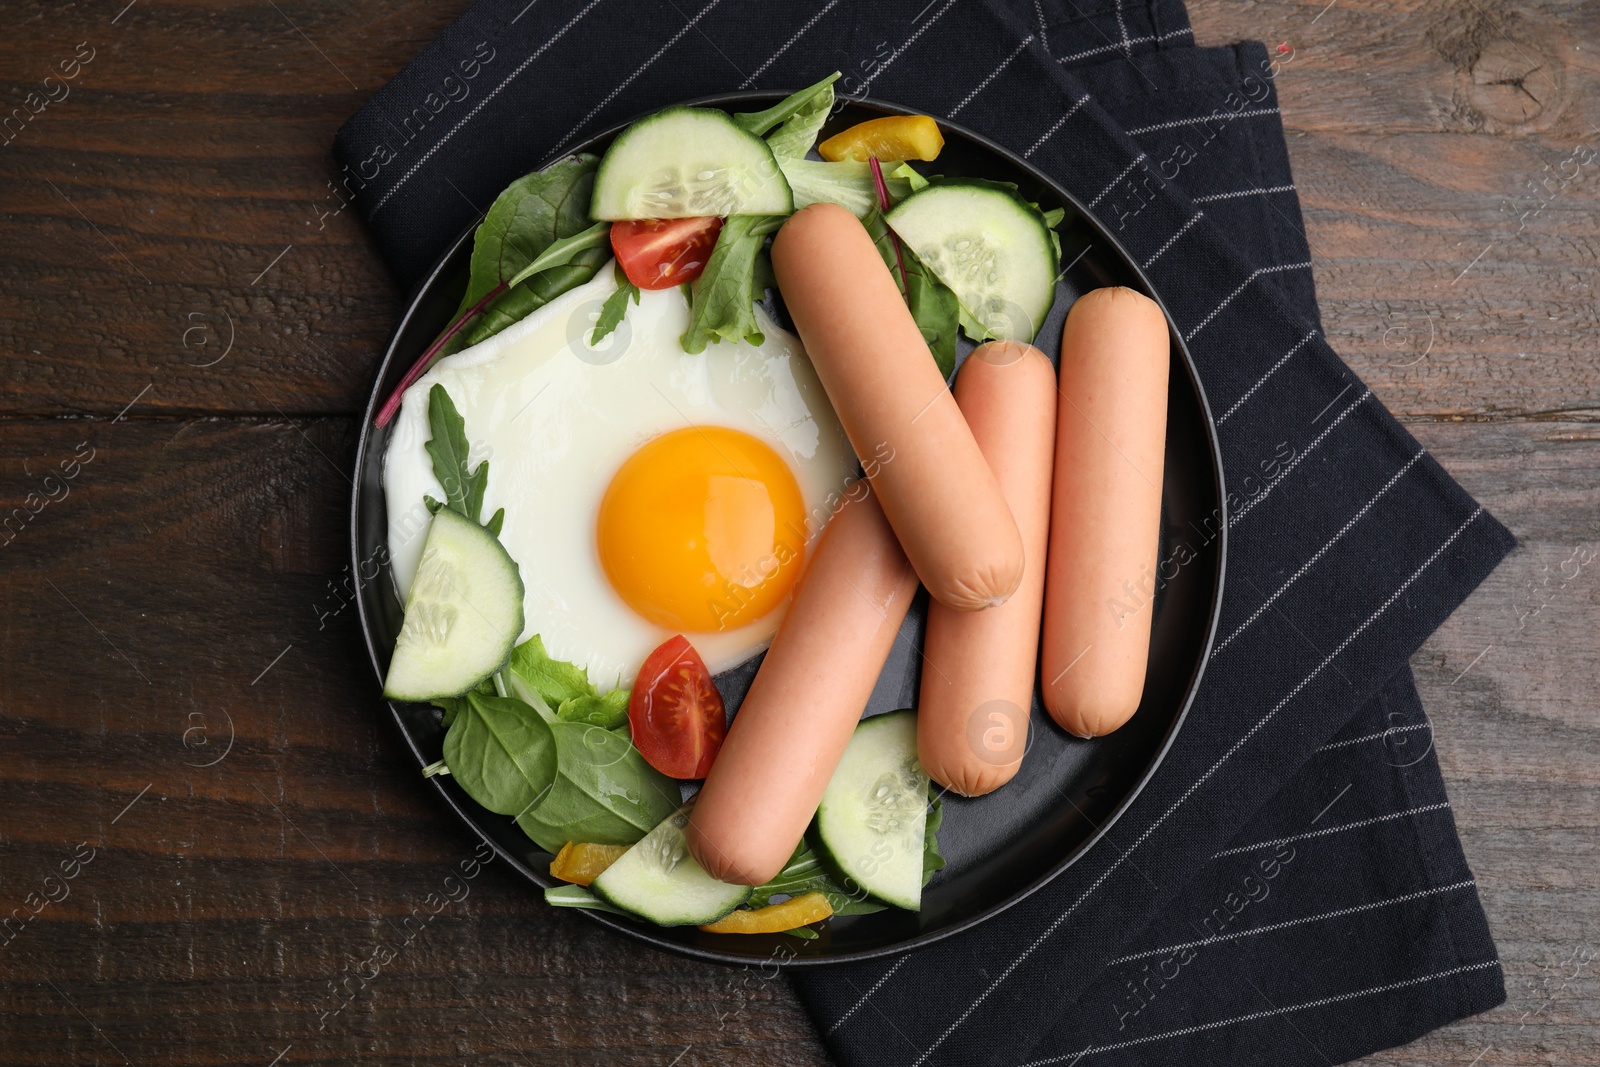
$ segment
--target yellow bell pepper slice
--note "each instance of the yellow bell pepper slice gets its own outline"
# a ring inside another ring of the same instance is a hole
[[[818,153],[827,161],[855,160],[864,162],[875,155],[880,161],[935,160],[945,142],[935,120],[931,116],[891,116],[865,121],[827,139],[818,146]]]
[[[716,933],[754,934],[783,932],[824,920],[834,912],[825,894],[817,892],[809,892],[783,902],[756,909],[734,911],[717,922],[701,925],[700,930]]]
[[[550,872],[552,876],[573,884],[587,886],[628,850],[628,846],[575,842],[567,842],[551,863]]]

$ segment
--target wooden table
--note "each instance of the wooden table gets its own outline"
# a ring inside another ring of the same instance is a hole
[[[461,830],[421,788],[378,704],[343,581],[345,520],[358,411],[400,302],[353,211],[337,212],[328,147],[335,128],[449,22],[465,1],[201,6],[150,0],[61,4],[0,3],[6,108],[37,89],[49,102],[0,147],[1,500],[29,517],[0,537],[0,735],[6,793],[0,821],[0,912],[53,897],[0,951],[0,1060],[7,1064],[462,1062],[581,1064],[822,1063],[822,1049],[785,983],[651,952],[546,907],[524,884],[490,864],[406,943],[396,932],[471,854]],[[1425,445],[1522,540],[1520,547],[1414,660],[1466,847],[1505,962],[1509,1003],[1370,1064],[1600,1064],[1600,896],[1599,563],[1600,381],[1595,280],[1600,262],[1600,9],[1593,4],[1317,0],[1311,3],[1193,4],[1201,43],[1256,37],[1297,49],[1279,85],[1330,340]],[[363,986],[375,947],[399,941],[398,954]]]

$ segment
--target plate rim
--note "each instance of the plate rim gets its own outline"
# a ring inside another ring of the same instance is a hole
[[[1204,639],[1177,713],[1143,774],[1099,827],[1058,863],[1010,896],[975,915],[891,945],[821,956],[771,955],[760,963],[785,968],[825,967],[902,955],[976,928],[1046,888],[1070,868],[1084,861],[1133,805],[1164,764],[1186,722],[1209,665],[1218,628],[1226,581],[1229,542],[1226,479],[1220,440],[1208,396],[1189,348],[1159,290],[1136,258],[1076,195],[1018,154],[985,135],[944,117],[928,116],[1023,171],[1073,208],[1092,230],[1110,246],[1161,309],[1192,390],[1198,400],[1208,446],[1218,512],[1217,563]],[[405,296],[405,306],[385,345],[362,416],[356,452],[350,509],[349,546],[356,605],[364,645],[381,690],[382,668],[364,598],[360,533],[361,477],[375,427],[372,419],[384,397],[380,391],[406,329],[452,259],[472,237],[486,213],[480,212]],[[749,966],[757,957],[724,953],[659,937],[649,924],[589,908],[571,908],[591,921],[642,944],[671,954],[731,966]],[[436,777],[423,780],[448,808],[496,856],[538,887],[564,884],[528,866],[493,840]],[[706,94],[662,106],[727,107],[748,102],[781,100],[787,94],[778,90],[753,89]],[[658,106],[609,125],[571,147],[545,156],[532,170],[538,170],[610,138],[635,121],[661,110]],[[431,762],[414,741],[395,702],[382,699],[390,720],[421,769]],[[843,101],[887,114],[924,115],[929,113],[872,96],[846,96]]]

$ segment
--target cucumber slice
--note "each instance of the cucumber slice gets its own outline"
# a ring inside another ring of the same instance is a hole
[[[518,567],[491,532],[454,511],[445,508],[434,514],[406,603],[404,619],[383,689],[385,698],[421,702],[465,693],[505,664],[524,625],[523,604],[524,588]]]
[[[749,899],[753,888],[721,882],[706,873],[688,852],[684,829],[687,824],[691,805],[685,805],[658,825],[596,878],[590,887],[598,898],[627,912],[663,926],[698,925],[719,920]]]
[[[761,138],[745,130],[723,111],[675,106],[635,123],[619,134],[601,160],[596,175],[590,213],[597,220],[743,215],[788,214],[794,209],[791,190],[768,144]]]
[[[824,793],[816,818],[821,847],[846,877],[878,899],[913,912],[919,910],[923,879],[924,849],[929,779],[917,760],[916,719],[913,711],[900,711],[867,718],[857,728]]]
[[[967,179],[932,185],[899,202],[886,216],[891,228],[957,297],[961,305],[991,339],[1033,341],[1054,300],[1058,264],[1048,225],[1042,213],[1004,186]]]

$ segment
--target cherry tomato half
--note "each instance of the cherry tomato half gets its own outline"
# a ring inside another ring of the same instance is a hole
[[[703,272],[724,221],[718,217],[694,217],[692,218],[629,220],[614,222],[610,231],[611,243],[618,262],[629,280],[641,289],[663,289],[694,280]]]
[[[681,634],[666,641],[648,656],[639,673],[630,697],[629,716],[633,742],[649,765],[673,778],[690,779],[705,778],[727,734],[724,704],[701,657]]]

